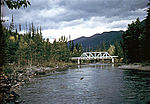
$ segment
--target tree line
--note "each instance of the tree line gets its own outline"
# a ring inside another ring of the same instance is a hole
[[[56,38],[53,42],[54,43],[50,43],[49,39],[43,39],[42,35],[41,28],[35,27],[33,23],[29,25],[28,30],[27,32],[23,34],[19,34],[17,29],[14,28],[13,17],[12,15],[12,21],[10,24],[9,30],[4,27],[3,28],[3,34],[6,40],[5,41],[5,46],[4,50],[5,54],[5,64],[15,64],[19,66],[26,65],[39,65],[47,63],[48,64],[56,62],[69,62],[71,57],[79,56],[81,55],[83,51],[82,46],[81,44],[74,44],[73,41],[69,41],[68,43],[68,38],[64,37],[66,36],[61,36],[57,42]],[[19,30],[21,30],[21,25],[19,25]]]
[[[26,24],[26,31],[24,34],[20,34],[17,29],[18,28],[15,29],[13,17],[13,15],[12,14],[12,19],[9,28],[7,28],[3,27],[3,34],[5,38],[5,49],[4,47],[5,61],[4,59],[5,64],[14,64],[18,66],[31,65],[40,65],[44,64],[49,65],[52,63],[63,62],[69,62],[71,57],[79,57],[83,53],[83,49],[81,44],[74,44],[74,42],[69,40],[65,36],[61,36],[57,42],[56,38],[53,42],[54,43],[50,43],[49,39],[43,39],[41,29],[41,27],[35,27],[33,23],[28,25],[28,28]],[[122,51],[121,47],[118,41],[117,40],[114,44],[107,47],[105,42],[103,42],[102,46],[97,46],[97,49],[93,50],[88,50],[91,51],[107,51],[111,54],[109,55],[115,55],[120,57],[121,58],[123,54]],[[23,26],[19,25],[19,31],[23,30],[20,28]]]
[[[4,34],[5,29],[2,24],[2,23],[6,21],[2,19],[2,7],[4,4],[7,8],[8,6],[8,9],[18,9],[22,7],[27,8],[27,6],[31,5],[29,1],[27,0],[16,0],[18,1],[14,0],[1,0],[0,3],[0,74],[3,70],[3,66],[5,65],[6,61],[5,60],[6,56],[5,52],[6,48],[5,50],[6,46],[6,35],[4,35],[5,33]]]
[[[146,62],[150,62],[150,2],[149,0],[148,6],[146,19],[144,21],[140,21],[138,17],[136,21],[131,23],[132,24],[129,24],[127,29],[123,34],[122,39],[123,37],[123,43],[121,44],[123,49],[124,54],[124,58],[127,63],[131,63],[138,62],[142,63]]]
[[[67,62],[70,61],[70,57],[76,57],[81,55],[83,51],[82,46],[81,44],[74,44],[72,40],[68,42],[68,39],[64,36],[61,37],[58,41],[54,40],[53,44],[49,42],[49,39],[43,39],[42,36],[41,27],[39,28],[35,27],[33,23],[29,25],[29,31],[24,34],[19,34],[17,29],[14,29],[13,17],[12,16],[12,21],[10,25],[9,29],[7,29],[1,25],[1,31],[3,31],[0,42],[1,42],[1,61],[2,65],[9,63],[15,63],[18,65],[37,65],[41,63],[57,61],[63,61]],[[123,34],[122,39],[123,37],[123,42],[121,42],[121,44],[117,41],[113,44],[108,47],[110,48],[106,48],[105,42],[103,42],[102,46],[97,46],[97,48],[93,51],[108,51],[111,55],[115,55],[120,57],[124,57],[124,60],[129,63],[138,62],[150,62],[150,54],[149,56],[150,50],[149,46],[150,44],[150,2],[149,0],[146,19],[145,20],[141,22],[138,17],[136,21],[129,24],[127,29]],[[21,29],[21,25],[19,25],[19,32]],[[9,2],[5,4],[9,5]],[[12,6],[14,8],[9,8],[11,9],[15,8]],[[89,51],[91,50],[90,48]]]

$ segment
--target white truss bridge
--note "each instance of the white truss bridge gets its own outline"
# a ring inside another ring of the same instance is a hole
[[[70,59],[74,60],[78,60],[78,64],[80,64],[80,61],[83,60],[88,60],[101,59],[111,59],[113,64],[114,62],[114,58],[119,57],[117,56],[112,56],[107,52],[85,52],[79,57],[73,57]]]

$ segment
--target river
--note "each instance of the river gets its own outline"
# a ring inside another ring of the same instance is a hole
[[[48,74],[43,76],[39,76],[35,78],[31,82],[26,84],[21,88],[20,93],[21,96],[19,100],[21,100],[23,104],[146,104],[147,101],[150,101],[150,71],[125,70],[119,69],[116,67],[110,64],[89,64],[91,65],[86,65],[78,66],[77,68],[69,69],[65,71],[59,72],[52,74]]]

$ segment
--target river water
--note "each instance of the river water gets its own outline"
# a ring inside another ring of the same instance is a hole
[[[146,71],[125,70],[119,69],[110,64],[92,64],[88,65],[78,66],[78,68],[70,69],[64,71],[37,77],[37,78],[32,79],[35,80],[31,82],[22,87],[20,93],[21,96],[20,99],[22,102],[22,104],[147,104],[148,101],[150,101],[150,72]]]

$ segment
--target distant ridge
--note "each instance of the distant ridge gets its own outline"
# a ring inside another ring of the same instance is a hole
[[[99,47],[101,47],[104,42],[106,44],[106,48],[108,48],[110,44],[114,44],[114,42],[118,41],[118,42],[122,41],[122,35],[124,31],[120,30],[122,31],[116,31],[104,32],[101,34],[97,34],[99,33],[92,35],[94,36],[89,37],[85,37],[83,36],[72,41],[76,44],[78,43],[82,44],[82,46],[85,52],[87,49],[92,49],[94,50]]]

